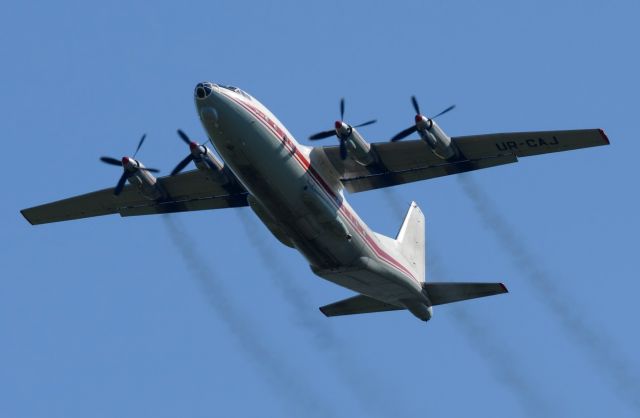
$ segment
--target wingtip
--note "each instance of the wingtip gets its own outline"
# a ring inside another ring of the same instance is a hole
[[[329,315],[327,315],[327,314],[324,310],[323,308],[325,307],[320,307],[318,308],[322,314],[326,317],[329,317]]]
[[[606,143],[608,145],[610,145],[610,143],[609,139],[603,129],[598,129],[599,132],[603,139]]]
[[[507,288],[504,283],[499,283],[499,284],[503,290],[505,294],[506,293],[510,293],[509,292]]]
[[[26,216],[25,211],[28,209],[22,209],[24,210],[20,210],[21,215],[22,215],[27,222],[32,225],[35,225],[33,221]]]

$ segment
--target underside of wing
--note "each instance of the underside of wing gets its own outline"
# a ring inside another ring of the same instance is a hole
[[[335,173],[344,188],[353,193],[397,185],[517,162],[518,158],[547,153],[571,150],[609,144],[609,140],[601,129],[587,129],[585,130],[541,131],[477,135],[451,138],[451,145],[456,151],[454,157],[447,159],[439,158],[423,140],[414,140],[395,142],[371,143],[371,152],[375,161],[368,165],[363,165],[350,158],[341,158],[339,147],[335,146],[316,148],[312,151],[312,160],[328,167]]]
[[[466,160],[450,162],[442,161],[438,164],[428,165],[403,169],[389,170],[384,170],[360,176],[346,177],[341,179],[342,183],[347,190],[352,193],[387,187],[402,184],[471,171],[505,164],[517,162],[517,158],[511,154],[506,156],[492,157],[474,160]]]
[[[604,145],[609,145],[609,140],[602,129],[584,129],[578,130],[542,131],[488,134],[457,137],[452,138],[453,143],[466,158],[483,158],[501,155],[514,155],[518,157],[524,157],[548,153],[565,151]]]
[[[130,216],[225,208],[247,206],[247,193],[242,187],[236,184],[232,186],[223,186],[213,181],[205,173],[195,170],[177,175],[158,178],[159,185],[166,193],[167,197],[160,200],[150,200],[146,198],[133,185],[127,185],[119,196],[114,196],[112,188],[105,189],[22,210],[23,216],[33,225],[92,217],[117,213],[123,216]]]
[[[376,189],[459,173],[516,162],[517,158],[512,154],[501,156],[490,156],[486,158],[470,159],[465,158],[452,161],[444,160],[436,156],[421,139],[391,143],[375,143],[371,145],[377,161],[369,166],[364,166],[349,158],[343,160],[340,156],[338,147],[324,147],[313,152],[322,152],[335,172],[340,176],[340,181],[345,189],[352,193]]]

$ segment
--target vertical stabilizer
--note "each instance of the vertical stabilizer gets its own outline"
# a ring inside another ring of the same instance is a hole
[[[400,253],[408,261],[408,266],[414,273],[419,280],[425,281],[425,253],[426,249],[425,236],[425,218],[423,213],[416,203],[412,202],[402,225],[396,239]]]

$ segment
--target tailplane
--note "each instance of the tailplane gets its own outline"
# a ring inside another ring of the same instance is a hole
[[[474,283],[452,282],[441,282],[439,283],[424,283],[423,288],[427,294],[432,306],[446,304],[460,301],[505,293],[509,292],[503,283]],[[433,312],[428,307],[423,305],[418,299],[414,300],[406,300],[402,301],[403,305],[395,305],[384,302],[365,295],[358,295],[331,304],[320,307],[320,311],[328,317],[400,310],[409,309],[415,315],[414,311],[418,308],[424,308],[429,310],[429,318]]]
[[[432,315],[432,306],[499,294],[508,292],[506,288],[502,283],[485,283],[445,282],[425,283],[425,255],[426,251],[425,232],[425,216],[415,202],[412,202],[395,240],[380,234],[376,234],[383,245],[392,253],[399,258],[404,259],[403,265],[407,268],[416,279],[422,282],[421,292],[416,288],[417,294],[413,297],[396,300],[393,304],[382,301],[362,294],[327,305],[320,308],[321,312],[327,317],[408,309],[413,315],[424,321],[428,321]]]
[[[404,307],[392,305],[365,295],[357,295],[319,308],[322,313],[327,317],[347,315],[369,313],[389,311],[406,309]]]
[[[432,305],[438,305],[461,301],[471,299],[500,294],[509,292],[503,283],[480,283],[448,282],[435,282],[433,283],[425,283],[423,287]]]

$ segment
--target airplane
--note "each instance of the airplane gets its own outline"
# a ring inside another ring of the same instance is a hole
[[[406,310],[424,322],[432,318],[434,306],[508,292],[503,283],[445,282],[426,282],[425,247],[425,216],[416,203],[412,202],[396,237],[388,237],[371,230],[347,202],[344,191],[355,193],[512,163],[522,157],[610,144],[603,129],[592,129],[503,133],[449,137],[433,119],[452,110],[453,105],[431,118],[422,114],[415,96],[411,101],[416,114],[412,125],[385,142],[368,143],[356,129],[376,122],[351,125],[344,121],[345,101],[340,101],[340,118],[331,129],[311,136],[309,140],[320,140],[336,136],[338,145],[312,147],[298,143],[281,122],[259,101],[239,88],[204,81],[195,86],[194,100],[197,113],[210,141],[222,161],[205,145],[193,141],[181,130],[178,135],[189,147],[189,153],[168,176],[156,178],[151,174],[157,170],[146,167],[135,158],[146,137],[141,138],[133,157],[101,157],[102,162],[122,167],[123,172],[115,188],[109,188],[22,210],[23,216],[33,225],[112,214],[133,216],[249,206],[279,242],[300,252],[317,276],[356,292],[355,296],[318,308],[327,317],[388,311]],[[420,139],[401,141],[415,132]],[[192,161],[196,170],[181,172]]]

